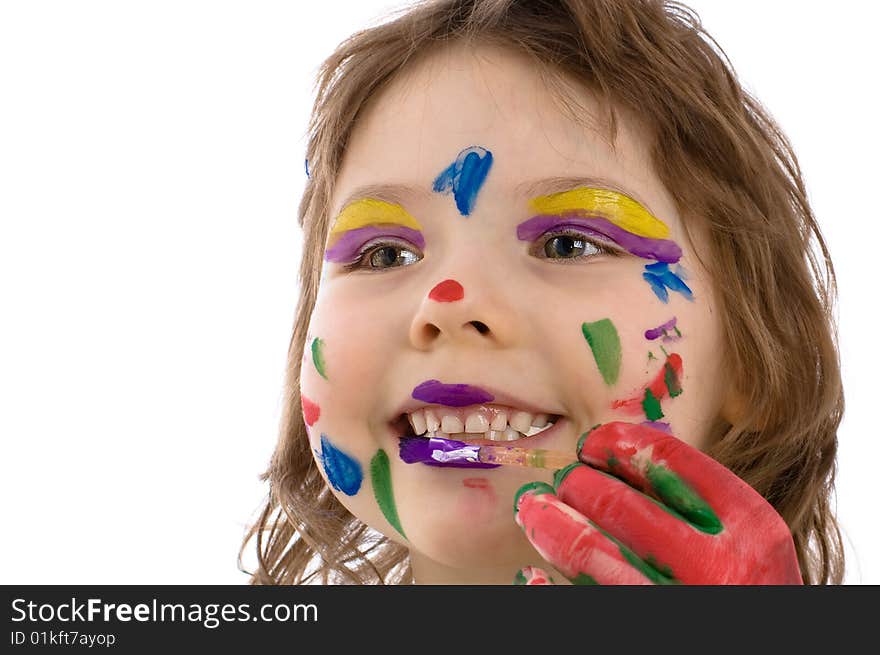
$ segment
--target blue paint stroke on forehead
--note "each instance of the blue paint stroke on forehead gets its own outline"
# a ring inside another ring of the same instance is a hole
[[[465,216],[469,215],[473,208],[477,194],[485,180],[493,161],[492,153],[486,149],[479,146],[473,146],[461,151],[454,162],[437,176],[433,184],[433,191],[441,193],[453,193],[456,205],[460,213]]]
[[[344,493],[349,496],[353,496],[359,491],[363,478],[362,467],[357,460],[335,447],[323,432],[321,438],[321,453],[319,457],[331,486],[335,489]]]
[[[679,266],[676,272],[669,271],[668,263],[662,262],[658,262],[653,264],[645,265],[645,271],[642,276],[649,284],[656,295],[664,303],[668,303],[668,293],[667,288],[673,291],[679,292],[689,300],[693,300],[692,292],[682,279],[683,275],[683,271]]]

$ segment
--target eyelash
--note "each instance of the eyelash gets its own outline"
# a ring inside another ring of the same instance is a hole
[[[583,241],[593,246],[599,251],[598,253],[584,254],[571,258],[556,258],[544,257],[543,259],[552,260],[556,259],[561,263],[566,264],[603,254],[615,257],[623,256],[620,250],[575,230],[566,229],[557,231],[551,231],[543,234],[539,240],[544,239],[545,248],[549,239],[565,236],[570,237],[578,241]],[[410,250],[410,244],[389,240],[372,242],[361,249],[354,261],[344,266],[345,270],[352,271],[361,269],[376,272],[381,272],[398,268],[403,266],[392,266],[385,268],[370,268],[363,266],[364,260],[370,258],[374,252],[387,247],[396,247],[402,250]]]

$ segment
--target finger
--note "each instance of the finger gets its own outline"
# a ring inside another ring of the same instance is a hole
[[[669,582],[666,578],[643,561],[629,549],[599,528],[596,524],[561,501],[547,483],[535,482],[520,487],[515,502],[515,519],[539,554],[575,584],[601,584],[640,585]]]
[[[709,537],[678,514],[619,479],[584,464],[574,464],[557,472],[554,481],[559,500],[591,520],[604,531],[612,535],[642,559],[671,580],[690,582],[691,561],[693,552],[706,552],[708,546],[703,542]]]
[[[524,585],[528,586],[545,585],[555,585],[554,580],[544,570],[533,566],[527,566],[518,571],[514,580],[514,585]]]
[[[704,453],[667,433],[649,426],[624,422],[614,422],[598,426],[583,434],[578,444],[578,458],[585,463],[622,479],[641,491],[659,500],[706,533],[717,534],[723,530],[722,517],[765,510],[768,503],[753,489],[724,466]]]

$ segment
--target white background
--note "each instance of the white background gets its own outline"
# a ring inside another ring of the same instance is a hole
[[[301,235],[294,217],[304,181],[304,140],[316,67],[341,39],[402,4],[363,0],[356,2],[152,2],[0,2],[0,431],[1,583],[219,584],[247,582],[235,564],[241,537],[268,489],[256,477],[268,463],[280,417],[284,366],[296,298]],[[696,0],[691,3],[731,59],[744,84],[763,101],[792,139],[840,277],[839,319],[848,413],[839,434],[838,512],[848,542],[848,583],[880,583],[877,465],[880,460],[877,417],[876,209],[878,134],[875,102],[878,10],[874,3],[842,1],[836,3]]]

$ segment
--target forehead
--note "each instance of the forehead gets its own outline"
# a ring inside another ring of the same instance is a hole
[[[635,122],[620,112],[617,138],[612,146],[607,131],[601,127],[599,105],[589,90],[569,83],[581,108],[577,120],[561,109],[536,66],[526,55],[498,47],[460,45],[439,49],[404,71],[365,107],[352,134],[335,189],[333,210],[338,211],[350,190],[372,184],[405,184],[429,189],[432,181],[465,147],[482,146],[493,154],[492,174],[481,194],[511,196],[527,187],[529,180],[553,177],[581,177],[607,181],[608,186],[629,190],[647,204],[665,208],[666,195],[648,163],[647,141]]]

